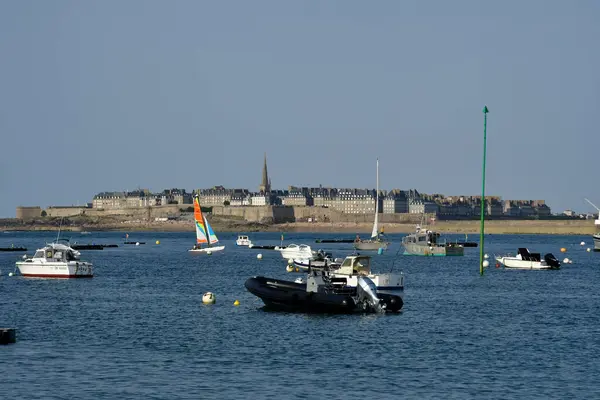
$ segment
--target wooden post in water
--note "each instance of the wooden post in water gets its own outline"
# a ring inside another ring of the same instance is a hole
[[[482,193],[481,200],[480,223],[480,256],[479,261],[480,271],[480,275],[483,275],[484,271],[483,263],[484,259],[484,226],[485,204],[485,187],[486,165],[486,139],[487,117],[488,109],[485,105],[483,109],[484,117],[484,124],[483,147],[483,158],[482,181]]]

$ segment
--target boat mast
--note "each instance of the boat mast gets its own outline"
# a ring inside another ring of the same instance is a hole
[[[375,216],[373,229],[372,234],[372,238],[379,238],[378,221],[378,213],[379,209],[378,206],[379,200],[378,202],[379,188],[379,161],[377,157],[376,170],[376,199]]]
[[[484,117],[484,124],[483,147],[483,157],[482,180],[482,189],[480,215],[480,257],[479,261],[480,271],[480,275],[483,275],[484,271],[484,265],[483,267],[484,257],[484,225],[485,217],[484,219],[485,211],[485,186],[486,164],[486,142],[487,134],[486,136],[487,122],[487,114],[489,111],[486,105],[483,109]]]

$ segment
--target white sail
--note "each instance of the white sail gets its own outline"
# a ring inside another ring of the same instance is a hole
[[[376,199],[375,216],[371,238],[377,238],[379,233],[378,228],[378,219],[379,207],[378,209],[379,202],[378,198],[379,192],[379,173],[378,175],[379,162],[377,158],[377,162],[376,193]]]

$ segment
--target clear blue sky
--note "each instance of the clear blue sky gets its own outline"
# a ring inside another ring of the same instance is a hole
[[[600,203],[597,164],[600,139],[597,126],[600,103],[600,1],[373,1],[182,1],[64,1],[0,0],[0,217],[14,217],[16,205],[68,205],[89,202],[98,191],[149,188],[156,191],[172,187],[191,189],[218,185],[256,189],[260,183],[263,153],[267,151],[273,188],[300,186],[375,187],[375,158],[380,157],[380,188],[416,189],[428,193],[477,195],[481,190],[483,105],[489,106],[487,193],[509,199],[545,199],[555,212],[570,208],[582,211],[592,210],[582,198]]]

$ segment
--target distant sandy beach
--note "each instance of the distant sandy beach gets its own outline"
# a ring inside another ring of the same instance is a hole
[[[373,228],[371,223],[313,223],[303,222],[276,224],[269,225],[236,220],[232,221],[216,219],[212,223],[215,232],[237,232],[241,233],[252,232],[321,232],[369,234]],[[595,226],[593,221],[587,220],[536,220],[495,220],[485,222],[485,232],[491,234],[549,234],[572,235],[590,235],[595,233]],[[62,226],[61,230],[70,231],[154,231],[177,232],[194,232],[194,225],[188,221],[143,222],[137,221],[123,221],[91,224],[74,224]],[[427,227],[438,232],[450,233],[473,234],[479,233],[480,225],[479,221],[438,221],[434,224]],[[6,231],[17,230],[58,230],[56,223],[50,224],[39,223],[27,224],[12,224],[0,224],[0,230]],[[415,224],[390,224],[381,224],[381,229],[388,233],[409,233],[415,230]]]

